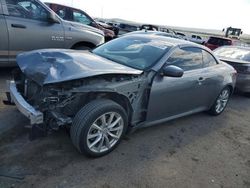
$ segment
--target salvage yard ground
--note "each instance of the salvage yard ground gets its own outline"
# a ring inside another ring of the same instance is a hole
[[[221,116],[213,117],[203,113],[183,118],[153,127],[141,129],[127,136],[116,150],[108,155],[97,159],[90,159],[79,154],[73,146],[67,133],[63,130],[32,142],[28,140],[28,129],[24,128],[28,124],[28,120],[18,112],[14,106],[4,106],[0,101],[0,188],[18,187],[25,188],[68,188],[103,187],[101,188],[134,187],[188,187],[197,188],[204,187],[233,188],[250,187],[250,99],[238,94],[234,94],[228,107]],[[9,78],[10,69],[0,69],[0,100],[4,98],[5,80]]]

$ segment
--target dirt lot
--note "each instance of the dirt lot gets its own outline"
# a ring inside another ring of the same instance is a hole
[[[202,113],[183,118],[153,127],[142,129],[126,137],[117,149],[107,156],[97,159],[90,159],[80,155],[72,145],[69,137],[65,131],[54,133],[45,138],[40,139],[32,142],[28,140],[28,130],[23,127],[28,124],[28,120],[18,112],[15,107],[10,107],[0,104],[0,188],[15,187],[27,188],[31,187],[40,188],[69,188],[100,187],[104,188],[131,187],[190,187],[194,188],[207,187],[217,187],[221,188],[230,187],[235,188],[250,187],[250,99],[240,95],[234,95],[231,100],[228,107],[224,113],[218,117],[212,117],[204,113]],[[2,99],[5,88],[4,83],[9,76],[9,69],[1,69],[0,74],[0,99]]]

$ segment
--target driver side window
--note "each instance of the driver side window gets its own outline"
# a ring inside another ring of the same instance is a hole
[[[178,67],[183,69],[184,71],[188,71],[197,69],[202,68],[202,51],[200,48],[190,47],[184,47],[182,48],[177,48],[169,58],[167,62],[168,65],[174,65]]]
[[[83,13],[76,10],[73,10],[73,21],[88,25],[90,25],[92,21],[84,14]]]
[[[30,19],[34,20],[47,21],[48,17],[48,11],[40,5],[40,4],[33,0],[6,0],[7,7],[9,15],[11,16],[23,18]]]

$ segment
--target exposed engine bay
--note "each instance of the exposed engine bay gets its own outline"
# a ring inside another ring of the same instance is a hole
[[[44,131],[57,130],[61,127],[70,127],[75,114],[87,103],[95,99],[104,98],[113,100],[125,108],[128,113],[131,121],[131,127],[146,120],[145,119],[148,101],[151,85],[150,81],[153,75],[151,76],[146,76],[145,74],[137,75],[127,75],[125,74],[121,75],[115,74],[94,76],[94,77],[85,78],[50,84],[40,85],[26,76],[19,70],[14,72],[14,79],[18,90],[27,102],[35,108],[44,114],[44,120],[43,125],[39,126]]]

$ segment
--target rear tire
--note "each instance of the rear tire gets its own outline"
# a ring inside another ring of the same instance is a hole
[[[221,114],[225,109],[228,103],[231,93],[231,91],[229,87],[225,87],[220,93],[213,105],[208,112],[210,114],[216,116]]]
[[[126,111],[118,104],[111,100],[103,99],[99,99],[90,102],[83,107],[76,115],[73,121],[72,126],[70,130],[70,135],[73,143],[79,152],[91,157],[100,157],[105,155],[109,153],[117,147],[125,133],[126,132],[128,123]]]

